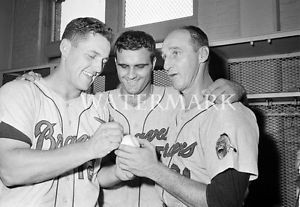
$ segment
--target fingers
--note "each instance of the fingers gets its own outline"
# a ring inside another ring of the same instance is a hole
[[[123,145],[121,144],[118,149],[118,150],[115,151],[115,153],[118,157],[126,159],[131,159],[133,156],[133,154],[137,154],[139,152],[135,152],[137,148],[135,147],[130,146],[126,145]]]
[[[108,122],[110,123],[105,123],[101,125],[97,131],[95,132],[95,136],[99,136],[108,137],[112,142],[116,142],[120,143],[123,136],[123,127],[117,122]]]
[[[154,146],[146,139],[138,139],[140,146],[144,148],[154,148]]]
[[[208,94],[210,94],[218,88],[219,88],[223,86],[225,81],[227,80],[225,79],[220,78],[220,79],[215,80],[206,90]]]
[[[239,101],[242,98],[244,91],[243,87],[239,84],[225,79],[218,79],[210,85],[207,89],[202,92],[204,96],[206,96],[209,101],[219,104],[224,103],[231,103]]]
[[[96,131],[93,136],[90,140],[90,144],[94,154],[94,156],[102,158],[112,151],[118,148],[122,139],[123,135],[123,128],[119,123],[115,122],[110,122],[112,123],[105,123],[101,125],[100,126]]]
[[[121,124],[117,122],[111,121],[113,122],[108,122],[101,125],[100,124],[100,128],[109,129],[121,129],[123,134],[123,128]]]

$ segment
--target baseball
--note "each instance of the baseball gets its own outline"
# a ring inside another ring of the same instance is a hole
[[[122,140],[121,144],[122,144],[135,147],[140,147],[140,145],[136,137],[131,135],[125,135]]]

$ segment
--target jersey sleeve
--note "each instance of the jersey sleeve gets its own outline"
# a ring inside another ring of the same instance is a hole
[[[31,145],[31,135],[33,134],[34,108],[35,106],[34,101],[34,97],[32,89],[32,84],[26,81],[20,81],[13,81],[6,84],[0,88],[0,138],[6,138],[13,139],[25,142]]]
[[[238,103],[236,104],[228,105],[223,108],[213,109],[205,124],[206,131],[204,133],[205,138],[204,145],[205,145],[204,150],[208,173],[211,179],[220,173],[228,169],[232,168],[240,172],[250,173],[250,180],[255,179],[258,175],[257,162],[259,133],[255,115],[247,108]]]

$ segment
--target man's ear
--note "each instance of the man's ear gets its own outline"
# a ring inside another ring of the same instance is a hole
[[[114,61],[116,66],[117,66],[117,57],[114,57]]]
[[[203,46],[201,47],[200,47],[198,51],[199,55],[198,58],[200,63],[203,63],[207,61],[209,57],[209,48],[207,46]]]
[[[69,56],[68,55],[71,48],[71,42],[69,40],[65,39],[61,40],[60,46],[60,50],[63,57]]]
[[[152,63],[152,70],[154,70],[157,58],[155,57],[154,56]]]

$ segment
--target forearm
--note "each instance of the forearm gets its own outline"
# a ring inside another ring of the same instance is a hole
[[[115,171],[116,165],[111,165],[113,166],[106,166],[102,168],[101,169],[98,174],[97,177],[101,187],[106,188],[112,187],[121,182],[121,180],[117,177],[116,176]]]
[[[36,183],[44,181],[58,176],[65,172],[75,168],[88,161],[91,159],[93,159],[88,150],[87,143],[75,143],[59,149],[43,151],[39,150],[34,150],[27,148],[0,149],[0,169],[2,179],[8,186],[21,185]]]
[[[153,180],[165,190],[169,193],[188,206],[198,206],[205,207],[207,206],[206,195],[206,185],[196,181],[187,178],[159,163],[149,174],[148,177]]]

